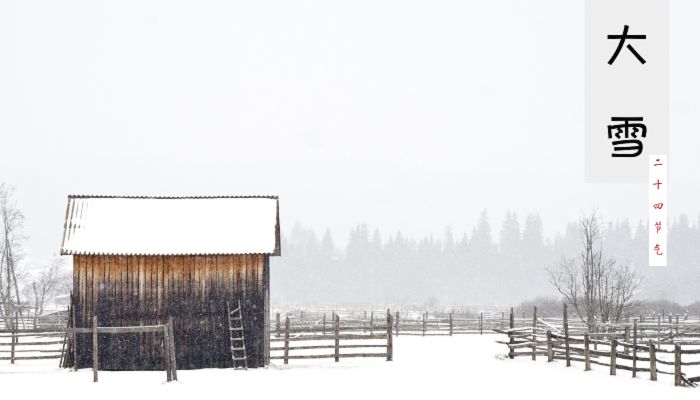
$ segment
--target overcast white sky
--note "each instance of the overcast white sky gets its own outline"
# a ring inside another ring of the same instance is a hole
[[[606,217],[645,219],[646,185],[584,184],[583,179],[583,1],[327,1],[0,1],[0,180],[17,186],[17,197],[27,217],[28,253],[39,259],[59,250],[67,194],[279,194],[284,230],[297,221],[319,230],[328,226],[341,241],[352,224],[364,222],[383,230],[440,236],[448,224],[457,232],[468,231],[484,207],[498,224],[506,209],[523,213],[540,211],[549,235],[596,204]],[[700,107],[700,1],[671,0],[671,215],[700,213],[697,118]]]

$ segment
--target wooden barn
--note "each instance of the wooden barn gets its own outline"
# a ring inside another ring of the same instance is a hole
[[[95,315],[100,328],[165,324],[172,316],[177,367],[183,369],[233,366],[227,306],[241,304],[242,322],[248,367],[260,367],[269,363],[269,256],[280,256],[280,235],[278,197],[253,196],[249,197],[150,197],[68,196],[61,254],[73,256],[73,313],[76,328],[90,328]],[[164,369],[162,339],[158,333],[99,334],[99,369],[110,370]],[[78,368],[92,366],[92,335],[77,334],[74,352]],[[70,358],[67,366],[73,366]]]

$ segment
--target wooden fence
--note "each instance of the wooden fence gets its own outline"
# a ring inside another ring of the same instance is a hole
[[[34,315],[22,315],[17,313],[13,316],[8,317],[6,316],[0,317],[0,320],[4,321],[4,324],[0,324],[0,332],[6,331],[10,332],[13,328],[22,331],[61,330],[65,329],[68,318],[68,311],[64,310],[62,311],[58,311],[43,315],[38,316]],[[13,327],[8,329],[8,326]]]
[[[440,335],[449,336],[463,334],[486,334],[495,333],[496,329],[506,329],[509,323],[504,312],[442,312],[408,311],[395,311],[392,315],[392,330],[396,336],[403,335],[433,336]],[[346,310],[337,311],[332,310],[285,312],[277,312],[271,320],[271,326],[270,330],[273,337],[281,337],[285,329],[283,322],[285,318],[290,320],[289,333],[299,333],[326,336],[333,333],[333,322],[336,316],[340,316],[340,324],[339,331],[344,332],[359,332],[372,334],[376,331],[383,332],[387,330],[387,320],[381,317],[375,318],[375,315],[382,315],[386,311],[362,310]],[[526,319],[515,319],[516,326],[528,326],[531,322]]]
[[[404,335],[430,336],[468,334],[476,334],[493,333],[493,329],[500,327],[501,321],[497,319],[491,318],[486,319],[482,312],[476,317],[463,317],[449,313],[445,316],[431,316],[427,312],[418,317],[414,315],[406,317],[402,317],[400,312],[396,312],[395,319],[395,331],[397,336]]]
[[[341,324],[339,315],[333,315],[333,325],[319,334],[308,334],[308,332],[292,331],[289,317],[286,316],[282,337],[271,337],[270,359],[281,359],[286,364],[295,359],[317,359],[332,358],[338,363],[341,358],[370,357],[381,357],[389,361],[393,360],[392,315],[387,311],[386,320],[383,333],[377,333],[371,332],[367,334],[357,333],[341,333]],[[353,349],[349,352],[344,351],[341,353],[341,349]],[[378,348],[383,350],[379,352],[373,350]],[[311,344],[307,342],[319,343],[321,344]],[[332,353],[326,350],[333,349]],[[380,344],[378,341],[385,342]]]
[[[61,359],[62,347],[66,338],[66,326],[67,314],[57,313],[52,315],[42,316],[22,316],[18,314],[14,316],[3,317],[5,329],[0,329],[0,361],[10,361],[11,365],[18,361],[52,359]]]
[[[69,338],[72,344],[70,349],[74,352],[77,351],[76,340],[77,334],[92,334],[92,356],[93,382],[98,382],[99,358],[99,344],[98,339],[100,334],[150,333],[162,333],[162,344],[164,351],[164,360],[167,382],[177,380],[177,369],[172,318],[168,318],[168,323],[164,325],[140,326],[112,327],[98,327],[97,322],[96,315],[92,320],[92,328],[68,328]],[[73,353],[73,357],[77,360],[77,354]]]
[[[569,323],[566,306],[564,306],[564,317],[561,321],[561,325],[537,317],[537,309],[534,309],[530,327],[515,327],[513,313],[510,314],[509,328],[497,331],[508,335],[508,341],[497,341],[508,346],[508,357],[512,359],[516,357],[528,357],[535,361],[538,356],[545,356],[548,362],[564,360],[568,368],[572,362],[583,362],[585,371],[591,370],[593,364],[608,367],[610,375],[616,375],[618,370],[630,371],[634,378],[640,373],[648,373],[651,380],[656,381],[659,374],[673,375],[675,386],[686,385],[695,387],[700,380],[700,376],[689,376],[692,367],[700,366],[700,336],[700,324],[662,323],[658,320],[652,323],[644,322],[633,318],[630,324],[602,324],[594,329],[589,329],[581,323]]]
[[[466,307],[461,308],[432,310],[428,311],[417,309],[398,309],[394,313],[394,333],[400,335],[406,334],[425,336],[459,334],[491,334],[508,328],[510,323],[510,312],[502,308],[492,307]],[[357,308],[340,307],[336,308],[322,307],[324,308],[296,308],[275,310],[270,319],[270,333],[277,338],[283,333],[285,317],[290,317],[290,332],[322,335],[332,331],[334,315],[339,315],[341,319],[341,331],[360,331],[364,333],[376,330],[383,331],[385,327],[385,320],[379,316],[387,309]],[[598,324],[597,329],[602,330],[618,329],[622,326],[631,324],[634,319],[640,322],[640,331],[645,334],[655,331],[666,331],[683,332],[687,327],[700,327],[700,319],[695,317],[661,314],[647,315],[627,316],[623,324]],[[533,319],[522,309],[513,313],[513,322],[515,327],[530,327]],[[537,315],[541,319],[556,325],[562,325],[562,316],[548,317]],[[578,331],[587,330],[586,326],[580,322],[570,321],[571,328]],[[700,331],[693,334],[700,338]]]
[[[59,367],[67,364],[76,365],[72,360],[76,360],[76,342],[77,334],[92,334],[92,349],[99,349],[99,335],[108,334],[137,333],[162,333],[164,356],[167,381],[177,380],[177,370],[173,329],[171,319],[164,325],[116,327],[98,327],[96,316],[93,320],[93,328],[80,328],[74,329],[68,318],[71,313],[70,307],[67,313],[58,313],[46,316],[22,316],[2,317],[6,320],[5,326],[10,325],[10,329],[0,329],[0,360],[8,361],[13,364],[17,361],[28,360],[59,359]],[[99,351],[93,351],[93,381],[98,382],[99,358]]]

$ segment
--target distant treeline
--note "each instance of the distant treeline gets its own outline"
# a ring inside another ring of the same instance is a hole
[[[509,305],[540,296],[557,296],[548,280],[547,268],[553,268],[562,257],[577,257],[580,245],[577,221],[572,221],[553,238],[544,238],[541,218],[536,214],[527,215],[523,220],[514,213],[507,212],[498,233],[499,240],[495,241],[488,213],[483,211],[477,224],[466,233],[458,233],[448,228],[440,239],[433,237],[411,238],[399,232],[386,236],[362,223],[351,230],[347,244],[342,249],[336,244],[328,230],[320,235],[297,223],[283,238],[283,257],[272,257],[271,279],[273,302],[288,304],[388,304],[457,306],[462,305]],[[633,225],[628,220],[606,222],[604,252],[619,262],[631,264],[643,278],[639,299],[665,299],[687,304],[697,301],[700,284],[700,218],[693,222],[683,215],[674,221],[669,231],[669,267],[652,269],[647,263],[647,248],[648,242],[646,221],[639,221]]]

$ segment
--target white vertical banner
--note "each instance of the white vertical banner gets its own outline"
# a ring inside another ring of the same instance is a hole
[[[666,266],[668,250],[668,206],[667,201],[668,183],[669,91],[669,0],[585,0],[585,181],[589,183],[644,183],[649,185],[648,192],[649,244],[648,253],[650,266]]]
[[[648,203],[649,239],[648,252],[649,250],[649,266],[667,266],[668,244],[668,214],[667,210],[668,190],[668,160],[666,154],[658,154],[656,155],[649,155],[649,165],[648,169],[649,173],[649,198]]]
[[[668,0],[586,0],[585,52],[585,180],[589,183],[646,183],[646,163],[649,154],[668,154],[669,106],[669,4]]]

